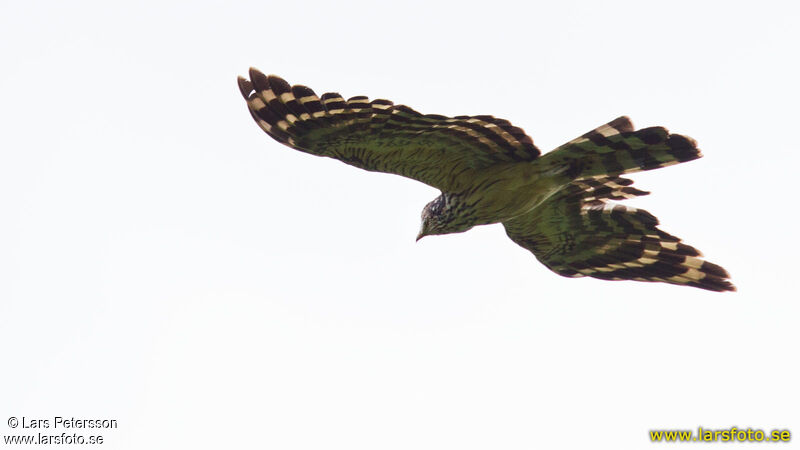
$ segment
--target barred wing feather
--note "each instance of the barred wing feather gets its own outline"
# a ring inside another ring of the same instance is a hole
[[[523,130],[502,119],[484,115],[448,117],[437,115],[423,115],[404,105],[395,105],[389,100],[370,100],[362,95],[345,100],[338,93],[327,93],[319,97],[310,88],[299,85],[290,86],[284,79],[273,75],[267,76],[252,68],[249,80],[239,77],[239,86],[253,117],[262,129],[276,140],[288,146],[314,155],[331,157],[365,170],[392,173],[412,178],[445,191],[455,191],[467,183],[472,172],[501,163],[532,161],[541,154]]]
[[[732,291],[736,288],[726,279],[730,277],[722,267],[701,259],[702,254],[696,249],[658,228],[659,220],[647,211],[622,205],[608,200],[619,200],[649,194],[629,186],[633,181],[620,177],[599,177],[574,181],[530,212],[503,223],[508,235],[514,242],[530,251],[544,264],[553,271],[568,278],[588,276],[608,280],[657,281],[681,285],[687,285],[713,291]]]

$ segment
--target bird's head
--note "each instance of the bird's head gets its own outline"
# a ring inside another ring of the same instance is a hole
[[[472,227],[470,224],[458,220],[456,204],[456,199],[444,194],[438,197],[426,205],[423,210],[421,216],[422,221],[419,233],[416,239],[418,242],[423,236],[456,233],[466,231]]]

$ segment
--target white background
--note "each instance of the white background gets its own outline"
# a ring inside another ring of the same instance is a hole
[[[798,138],[799,16],[797,2],[329,2],[307,3],[264,0],[256,2],[0,2],[0,435],[34,433],[6,427],[7,417],[51,418],[56,415],[119,420],[119,429],[105,432],[105,448],[423,449],[648,448],[650,428],[787,428],[799,435],[797,178],[800,165]],[[251,120],[234,80],[253,66],[317,90],[390,99],[430,114],[494,114],[524,128],[545,151],[620,115],[630,115],[638,127],[661,125],[696,138],[706,156],[701,160],[635,176],[637,186],[654,194],[631,203],[657,214],[664,227],[729,270],[740,292],[721,294],[669,285],[559,278],[507,238],[500,224],[414,243],[422,207],[439,193],[413,180],[361,171],[338,162],[291,151],[268,138]]]

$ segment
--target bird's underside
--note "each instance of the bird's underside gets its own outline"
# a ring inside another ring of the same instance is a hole
[[[621,205],[615,201],[648,194],[631,186],[632,181],[619,176],[626,173],[655,169],[701,157],[694,140],[657,127],[635,130],[628,117],[621,117],[542,155],[528,135],[505,120],[489,116],[457,116],[423,115],[404,105],[360,96],[345,100],[337,93],[325,93],[319,98],[310,88],[298,85],[292,86],[282,79],[251,69],[249,80],[239,77],[239,86],[253,118],[265,132],[279,142],[306,153],[334,158],[363,169],[402,175],[441,189],[442,195],[424,207],[421,236],[465,231],[476,225],[502,223],[510,239],[530,251],[551,270],[566,277],[591,277],[609,280],[657,281],[717,291],[735,291],[724,268],[702,259],[699,251],[657,228],[658,220],[646,211]]]

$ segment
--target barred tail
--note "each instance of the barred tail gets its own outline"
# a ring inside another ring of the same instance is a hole
[[[552,152],[552,157],[567,165],[566,174],[573,179],[608,176],[655,169],[700,158],[702,156],[695,141],[689,137],[670,133],[664,127],[650,127],[634,131],[633,125],[628,117],[622,116],[607,124],[597,128],[563,145]]]

